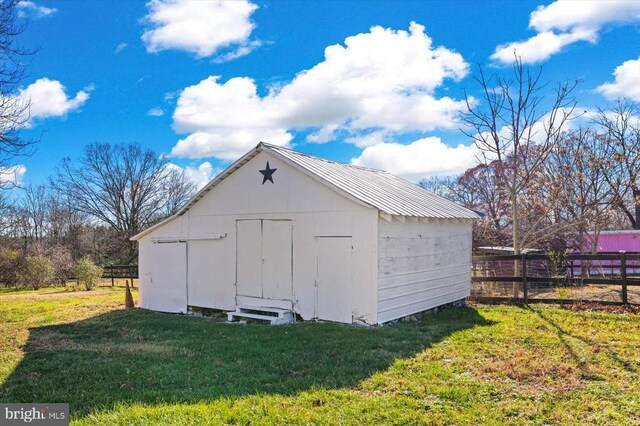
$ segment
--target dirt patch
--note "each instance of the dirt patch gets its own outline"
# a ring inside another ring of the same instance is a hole
[[[519,349],[511,350],[504,354],[490,358],[477,365],[475,369],[482,378],[489,381],[501,381],[508,379],[515,381],[521,386],[533,394],[538,394],[546,392],[568,391],[583,387],[583,380],[593,376],[574,362],[550,359],[542,349],[533,348],[531,349]]]

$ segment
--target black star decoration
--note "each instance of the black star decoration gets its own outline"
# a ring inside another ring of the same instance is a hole
[[[277,169],[278,168],[275,168],[271,169],[268,161],[267,160],[266,167],[264,170],[259,170],[259,172],[263,175],[263,179],[262,184],[264,185],[265,182],[269,181],[273,184],[274,183],[273,178],[272,176]]]

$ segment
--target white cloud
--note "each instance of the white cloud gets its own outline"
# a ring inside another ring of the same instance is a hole
[[[324,60],[313,67],[298,73],[292,81],[270,89],[266,96],[259,96],[255,82],[247,77],[236,77],[220,83],[220,77],[212,76],[195,85],[185,88],[180,94],[174,114],[174,128],[178,133],[189,134],[172,149],[172,155],[193,158],[212,156],[228,160],[236,158],[260,141],[281,145],[289,144],[295,130],[311,130],[315,132],[307,139],[313,142],[325,142],[331,140],[337,132],[351,136],[364,132],[383,130],[389,132],[422,131],[457,127],[456,113],[464,107],[464,103],[448,97],[436,98],[434,92],[447,78],[457,81],[468,75],[468,65],[460,54],[442,47],[434,47],[423,26],[412,22],[408,31],[396,31],[373,26],[369,32],[349,37],[343,43],[326,47]]]
[[[123,51],[128,45],[128,43],[124,42],[122,42],[117,45],[114,51],[115,54],[117,54]]]
[[[261,46],[262,42],[255,40],[249,41],[233,50],[222,54],[214,58],[212,62],[217,63],[223,63],[228,62],[233,60],[247,55],[257,48]]]
[[[640,6],[636,1],[620,0],[597,1],[585,0],[558,0],[546,6],[539,6],[530,16],[530,27],[540,31],[556,30],[569,31],[578,28],[600,28],[611,23],[626,23],[640,20]]]
[[[19,89],[18,97],[25,102],[30,102],[30,122],[26,124],[29,126],[33,124],[31,120],[35,119],[66,115],[68,112],[76,110],[82,106],[89,98],[89,92],[93,88],[90,86],[77,92],[73,99],[67,95],[65,86],[59,81],[46,78],[40,78],[25,88]]]
[[[26,166],[22,165],[16,165],[14,166],[4,167],[0,167],[0,189],[9,188],[20,185],[27,170]]]
[[[17,3],[16,7],[18,10],[18,16],[22,18],[29,17],[36,19],[42,18],[50,15],[56,12],[58,9],[46,7],[38,5],[32,1],[28,1],[22,0]]]
[[[597,33],[592,30],[576,30],[569,33],[563,33],[557,34],[552,31],[547,31],[540,33],[525,41],[519,42],[514,42],[498,46],[491,58],[505,64],[509,64],[513,62],[515,57],[513,52],[522,58],[523,63],[535,63],[547,60],[550,56],[559,52],[565,46],[578,41],[588,41],[595,44]]]
[[[379,126],[398,131],[410,129],[431,130],[437,127],[453,127],[454,115],[462,104],[447,97],[436,99],[432,93],[447,79],[459,80],[468,74],[468,65],[459,53],[440,47],[433,47],[431,38],[424,33],[424,27],[412,22],[408,31],[396,31],[373,26],[369,32],[345,38],[344,46],[339,44],[327,47],[325,51],[325,60],[312,68],[299,73],[292,82],[283,86],[277,94],[271,96],[276,106],[288,114],[287,121],[289,126],[296,128],[336,126],[346,126],[352,129],[365,129]]]
[[[149,12],[144,19],[151,25],[143,34],[142,39],[149,53],[172,49],[185,51],[193,53],[200,58],[213,56],[223,49],[233,49],[231,53],[227,52],[220,56],[230,59],[248,54],[254,48],[260,44],[249,39],[255,25],[250,19],[251,14],[259,7],[247,0],[228,1],[152,0],[147,5]]]
[[[222,84],[217,84],[218,77],[209,77],[196,85],[188,87],[180,94],[173,117],[175,130],[180,133],[192,133],[180,140],[172,150],[171,155],[190,158],[215,157],[226,160],[234,160],[261,141],[279,145],[287,145],[293,137],[285,128],[278,125],[279,112],[274,110],[262,99],[257,95],[255,83],[250,78],[233,78]]]
[[[164,101],[168,103],[172,103],[180,94],[181,91],[179,90],[171,92],[166,92],[163,96]]]
[[[351,137],[345,139],[345,142],[352,144],[360,148],[366,148],[375,145],[381,144],[387,141],[389,133],[385,131],[374,131],[372,132],[355,135]]]
[[[336,134],[339,129],[339,126],[335,124],[330,124],[325,126],[324,126],[317,131],[307,136],[307,141],[314,143],[319,143],[319,144],[323,143],[328,142],[334,139]]]
[[[213,177],[220,173],[220,169],[213,168],[210,162],[203,162],[197,167],[186,166],[185,171],[186,176],[194,182],[198,190],[203,187],[213,179]]]
[[[412,181],[418,181],[423,178],[440,175],[456,175],[461,173],[477,164],[478,149],[473,145],[459,145],[455,147],[448,146],[437,137],[427,137],[408,144],[389,142],[383,142],[365,148],[359,157],[352,159],[352,164],[360,166],[382,169]]]
[[[221,172],[221,170],[213,167],[211,163],[206,161],[197,166],[186,166],[184,168],[172,163],[168,164],[170,168],[184,173],[187,178],[193,182],[198,190],[199,190],[212,180],[214,176],[215,176]]]
[[[640,56],[638,59],[625,61],[614,70],[614,82],[603,84],[597,88],[597,91],[601,93],[608,99],[614,99],[618,97],[626,97],[636,101],[640,102]]]
[[[539,6],[530,16],[529,27],[538,33],[528,40],[509,43],[498,46],[491,58],[496,61],[505,64],[511,64],[514,59],[514,49],[521,58],[524,63],[535,63],[544,61],[554,54],[558,53],[566,46],[581,41],[595,43],[601,30],[607,25],[631,23],[640,21],[640,2],[624,0],[592,1],[585,0],[558,0],[546,6]]]
[[[164,115],[164,110],[158,107],[153,107],[148,111],[148,115],[154,117],[159,117]]]

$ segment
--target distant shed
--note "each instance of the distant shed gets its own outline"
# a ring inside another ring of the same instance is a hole
[[[350,323],[358,321],[370,324],[382,323],[468,297],[470,292],[472,224],[477,215],[469,210],[384,171],[338,163],[271,145],[260,143],[209,183],[175,215],[135,236],[139,243],[140,304],[143,308],[168,312],[186,312],[189,306],[231,311],[241,306],[290,310],[304,318]]]
[[[621,251],[632,252],[640,252],[640,230],[609,230],[605,231],[601,231],[597,236],[596,249],[595,251],[599,253],[608,252],[617,252]],[[596,233],[589,233],[586,243],[585,252],[591,252],[596,238]]]

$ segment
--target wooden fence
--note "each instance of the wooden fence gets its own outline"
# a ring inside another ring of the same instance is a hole
[[[111,279],[111,286],[115,286],[115,279],[129,279],[132,287],[134,282],[133,280],[138,278],[138,265],[131,264],[129,265],[106,265],[102,266],[103,270],[102,279]],[[70,280],[76,280],[77,278],[71,274],[68,278]]]
[[[133,279],[138,277],[138,265],[132,265],[107,265],[103,266],[104,272],[102,278],[111,278],[111,285],[114,286],[114,281],[119,278],[124,279],[130,279],[131,286],[133,286]]]
[[[640,253],[613,253],[583,254],[533,254],[473,256],[471,300],[485,302],[515,301],[521,303],[541,302],[552,303],[567,303],[574,302],[616,304],[640,304]]]

